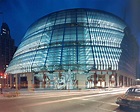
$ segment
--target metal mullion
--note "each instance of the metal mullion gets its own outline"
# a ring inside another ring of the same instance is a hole
[[[50,46],[52,39],[53,33],[55,29],[53,27],[52,30],[50,41],[48,45],[49,45],[48,48],[47,52],[46,59],[44,63],[44,67],[45,67],[47,59],[48,59],[49,49],[50,51]],[[57,13],[56,12],[55,19],[54,25],[55,25],[57,17]]]
[[[44,31],[43,29],[42,35],[40,39],[38,47],[36,49],[35,55],[32,62],[31,66],[31,70],[32,72],[32,67],[34,63],[38,50],[37,49],[39,48],[43,35],[45,31],[46,25],[48,20],[47,18],[46,23],[44,27]],[[37,64],[37,66],[38,66],[38,65]]]
[[[76,26],[76,56],[77,60],[76,64],[78,65],[78,37],[77,28],[77,24]],[[76,11],[76,24],[77,22],[77,9]]]
[[[61,67],[62,63],[62,58],[64,46],[64,42],[65,30],[66,27],[65,26],[66,22],[67,12],[65,12],[65,20],[63,33],[63,37],[61,50],[60,65]]]
[[[90,37],[90,43],[92,51],[94,64],[94,69],[95,67],[95,58],[93,48],[91,37],[90,28],[88,24],[88,28]],[[88,19],[88,15],[86,10],[87,22],[88,23],[89,23]]]

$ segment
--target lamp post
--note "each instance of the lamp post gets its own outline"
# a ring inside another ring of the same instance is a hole
[[[1,94],[3,94],[2,90],[3,88],[3,74],[1,72],[0,77],[0,86]]]

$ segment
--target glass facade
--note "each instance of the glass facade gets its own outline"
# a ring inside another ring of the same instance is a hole
[[[88,9],[68,9],[70,10],[65,10],[57,12],[52,13],[38,20],[29,27],[18,48],[6,72],[10,74],[18,74],[32,72],[36,72],[47,71],[51,72],[64,71],[79,71],[102,70],[118,70],[124,68],[123,70],[128,71],[131,65],[136,65],[131,61],[132,53],[131,55],[132,50],[131,45],[127,44],[132,42],[132,37],[128,38],[125,32],[126,27],[127,27],[125,23],[118,17],[106,12],[96,10]],[[131,67],[131,72],[135,73],[135,66]],[[127,61],[131,60],[130,62],[126,63],[122,60],[124,59]]]

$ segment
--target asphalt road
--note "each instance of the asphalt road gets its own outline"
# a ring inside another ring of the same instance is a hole
[[[42,94],[38,94],[24,95],[19,97],[13,98],[1,98],[0,101],[0,112],[131,112],[133,111],[129,109],[120,110],[119,106],[115,103],[116,98],[122,94],[123,92],[118,91],[114,92],[103,92],[98,93],[90,91],[81,91],[79,92],[51,92],[47,93],[47,92]],[[135,110],[132,112],[136,112],[136,110]]]

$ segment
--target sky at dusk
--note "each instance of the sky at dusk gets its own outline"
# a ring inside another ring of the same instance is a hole
[[[15,39],[16,46],[17,44],[18,46],[20,42],[26,32],[28,27],[35,21],[43,16],[53,12],[66,9],[77,8],[89,8],[103,10],[114,14],[122,18],[124,17],[124,7],[125,7],[127,3],[126,0],[0,0],[0,12],[3,12],[4,14],[4,22],[6,22],[9,26],[11,31],[11,35],[13,39]],[[2,22],[2,15],[0,15],[0,25]]]

